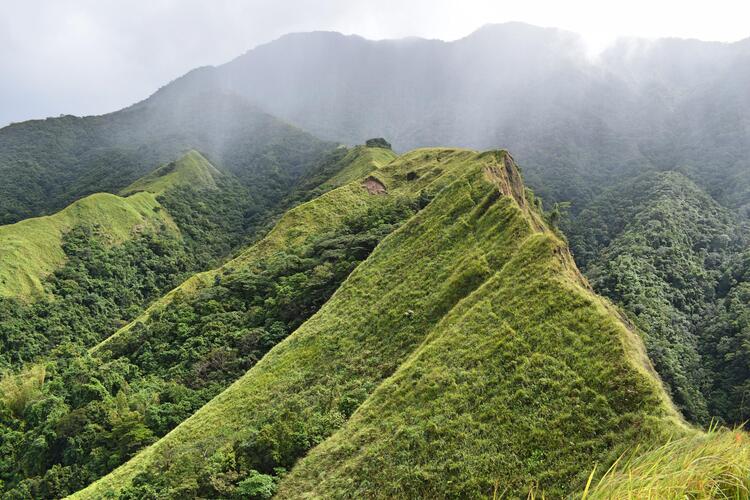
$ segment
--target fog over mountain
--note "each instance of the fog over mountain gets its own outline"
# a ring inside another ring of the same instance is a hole
[[[241,95],[267,111],[326,139],[355,143],[379,134],[391,139],[397,151],[443,143],[475,148],[507,147],[525,168],[530,184],[541,188],[540,177],[545,176],[544,194],[555,199],[587,200],[593,180],[606,183],[644,169],[679,169],[689,174],[735,208],[745,205],[746,175],[750,150],[750,127],[747,119],[750,100],[750,39],[732,44],[674,39],[653,40],[623,39],[592,60],[582,39],[574,33],[516,23],[489,25],[456,42],[417,39],[375,41],[328,32],[291,34],[252,50],[225,65],[196,69],[159,91],[163,93],[214,87]]]

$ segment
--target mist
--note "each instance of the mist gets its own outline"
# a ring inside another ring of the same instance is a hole
[[[640,1],[617,5],[586,1],[569,2],[564,5],[544,0],[509,5],[487,0],[464,1],[458,10],[454,2],[418,0],[406,3],[392,0],[370,1],[331,0],[326,2],[253,0],[249,1],[222,0],[214,2],[163,0],[155,2],[128,2],[80,0],[62,3],[50,0],[34,0],[26,2],[1,2],[0,11],[0,124],[63,114],[87,115],[111,112],[146,98],[157,88],[198,66],[222,64],[257,46],[291,32],[322,30],[359,35],[372,40],[415,36],[449,41],[460,39],[485,24],[516,21],[561,28],[582,34],[588,55],[597,54],[619,36],[700,38],[706,40],[734,41],[746,36],[744,4],[724,0],[706,5],[688,5],[672,1],[655,3]]]

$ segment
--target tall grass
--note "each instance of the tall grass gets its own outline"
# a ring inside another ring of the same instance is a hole
[[[0,377],[0,402],[10,410],[15,416],[21,416],[29,403],[39,395],[46,376],[46,370],[44,365],[34,365],[17,373],[10,373]]]
[[[663,445],[642,451],[634,450],[627,458],[621,457],[604,475],[592,489],[584,491],[582,498],[587,499],[615,498],[624,499],[688,498],[693,499],[750,499],[750,437],[744,431],[713,427],[706,433],[699,433],[667,442]]]

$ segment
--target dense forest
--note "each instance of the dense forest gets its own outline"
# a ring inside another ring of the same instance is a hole
[[[81,196],[102,191],[117,192],[162,163],[173,161],[188,150],[197,149],[207,156],[214,165],[235,175],[249,191],[258,204],[267,205],[286,194],[295,181],[310,170],[333,145],[322,141],[271,116],[233,95],[196,90],[179,96],[160,94],[121,111],[101,116],[80,118],[69,116],[24,122],[0,129],[0,171],[5,181],[0,186],[0,224],[8,224],[24,218],[55,212]]]
[[[744,384],[750,375],[747,354],[740,339],[746,326],[742,321],[743,312],[738,300],[745,286],[747,229],[740,216],[722,207],[684,175],[674,172],[643,174],[603,193],[573,221],[568,229],[577,260],[596,290],[624,308],[643,332],[649,355],[676,403],[688,419],[707,426],[715,418],[733,425],[742,424],[750,415],[743,405]]]

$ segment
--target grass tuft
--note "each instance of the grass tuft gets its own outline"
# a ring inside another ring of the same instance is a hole
[[[584,491],[582,498],[587,499],[621,498],[634,499],[678,498],[703,499],[711,498],[744,500],[750,498],[750,438],[744,431],[713,427],[707,433],[698,433],[669,441],[665,444],[641,451],[636,449],[626,459],[615,463],[590,492]]]

